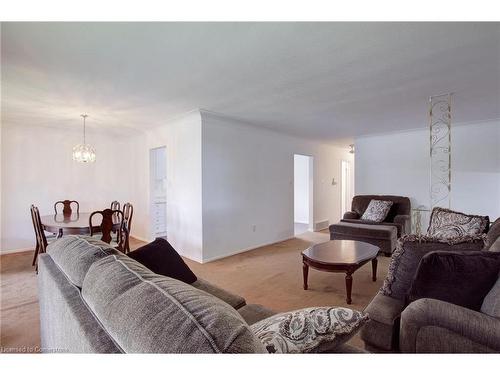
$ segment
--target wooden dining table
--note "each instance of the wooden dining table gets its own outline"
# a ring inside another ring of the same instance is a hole
[[[79,213],[73,213],[70,215],[65,215],[61,213],[57,214],[45,215],[40,217],[43,229],[48,232],[57,234],[57,238],[59,238],[66,234],[90,234],[89,218],[92,213],[81,212]],[[93,219],[93,230],[98,231],[100,227],[100,215],[95,215]],[[120,218],[116,217],[113,217],[113,231],[118,230],[120,226]]]

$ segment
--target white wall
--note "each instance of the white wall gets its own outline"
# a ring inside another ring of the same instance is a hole
[[[356,139],[356,166],[355,170],[356,180],[356,194],[392,194],[409,196],[412,201],[412,207],[423,205],[429,207],[429,129],[365,137]],[[494,219],[500,216],[500,120],[452,127],[452,177],[451,208],[467,213],[487,215]]]
[[[294,222],[299,223],[309,224],[309,161],[310,157],[303,155],[294,155]]]
[[[81,142],[81,129],[69,130],[35,126],[7,126],[2,123],[1,156],[1,198],[2,204],[1,217],[1,252],[22,249],[33,248],[35,240],[29,207],[32,203],[39,207],[41,215],[53,213],[53,205],[56,200],[71,199],[79,201],[81,213],[109,207],[112,200],[123,202],[131,201],[132,191],[130,184],[129,167],[131,158],[128,152],[130,139],[97,132],[93,130],[87,132],[87,141],[96,148],[97,161],[93,164],[82,164],[72,161],[72,149],[74,145]]]
[[[335,147],[288,136],[258,127],[249,126],[234,120],[202,111],[202,159],[203,181],[203,260],[206,261],[223,257],[244,250],[293,237],[294,201],[293,191],[294,153],[314,156],[314,193],[313,221],[317,225],[324,221],[335,222],[340,218],[340,184],[332,185],[332,178],[338,181],[340,177],[341,159],[352,160],[352,155],[345,150]]]
[[[149,149],[166,145],[167,157],[167,237],[172,246],[182,255],[197,261],[202,261],[202,207],[201,132],[201,120],[199,112],[195,111],[175,120],[168,122],[161,126],[148,131],[135,139],[133,148],[135,179],[133,183],[136,206],[134,212],[133,235],[144,240],[152,240],[149,192]]]

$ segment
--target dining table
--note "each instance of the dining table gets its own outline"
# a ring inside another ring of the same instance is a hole
[[[58,239],[59,238],[66,234],[90,234],[89,220],[91,213],[89,212],[82,212],[78,213],[71,213],[69,216],[62,213],[46,215],[40,217],[42,226],[45,231],[56,234]],[[100,215],[95,215],[93,219],[93,231],[99,231],[100,227]],[[113,231],[118,230],[121,222],[119,217],[113,216]]]

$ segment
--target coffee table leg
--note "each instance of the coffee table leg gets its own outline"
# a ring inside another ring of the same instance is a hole
[[[377,279],[377,266],[378,262],[377,258],[373,258],[375,259],[372,259],[372,281],[376,281]]]
[[[353,278],[352,277],[352,273],[348,272],[347,272],[345,277],[346,287],[347,298],[346,299],[347,304],[351,304],[352,302],[351,296],[352,290],[352,282]]]
[[[303,263],[303,286],[304,290],[307,290],[308,288],[308,270],[309,268],[307,264],[305,263]]]

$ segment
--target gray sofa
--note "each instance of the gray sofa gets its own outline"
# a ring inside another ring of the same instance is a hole
[[[273,311],[259,305],[247,304],[243,298],[200,279],[191,285],[152,272],[134,260],[114,249],[107,244],[90,237],[66,236],[50,244],[46,253],[40,255],[38,279],[41,331],[41,346],[43,352],[100,353],[268,353],[248,326],[272,315]],[[357,353],[363,351],[345,344],[337,348],[335,352]]]
[[[446,302],[434,299],[424,298],[411,303],[402,313],[401,318],[400,351],[404,353],[500,353],[500,319],[485,314],[479,311],[472,310]]]
[[[382,252],[389,256],[395,249],[398,238],[411,232],[411,204],[409,198],[400,196],[380,195],[358,195],[353,198],[351,210],[343,214],[343,219],[338,223],[330,225],[329,230],[331,239],[357,240],[369,243],[379,247]],[[393,204],[385,220],[380,223],[376,223],[360,220],[372,199],[388,201],[392,201]]]
[[[403,351],[414,352],[419,350],[426,351],[433,347],[437,351],[462,352],[456,348],[461,345],[464,351],[475,351],[473,342],[470,347],[462,343],[468,340],[462,337],[446,344],[440,339],[467,332],[467,328],[457,323],[459,319],[471,318],[466,324],[482,319],[483,323],[489,321],[494,322],[494,318],[444,302],[424,299],[418,300],[407,306],[405,300],[421,260],[425,255],[438,251],[451,251],[455,252],[478,251],[500,251],[500,218],[491,228],[486,237],[471,238],[458,243],[449,243],[441,242],[430,237],[412,235],[401,238],[398,243],[398,247],[391,261],[388,274],[383,286],[364,311],[370,316],[370,320],[361,330],[361,337],[365,344],[365,349],[371,352],[396,352]],[[455,324],[455,333],[451,332],[448,336],[438,336],[440,331]],[[435,329],[424,327],[435,321]],[[494,332],[500,340],[499,324]],[[419,346],[415,344],[419,340],[428,340]],[[495,326],[485,323],[484,327],[491,327]],[[424,335],[437,334],[434,338]],[[480,329],[476,335],[481,335]],[[421,331],[416,326],[423,328]]]

